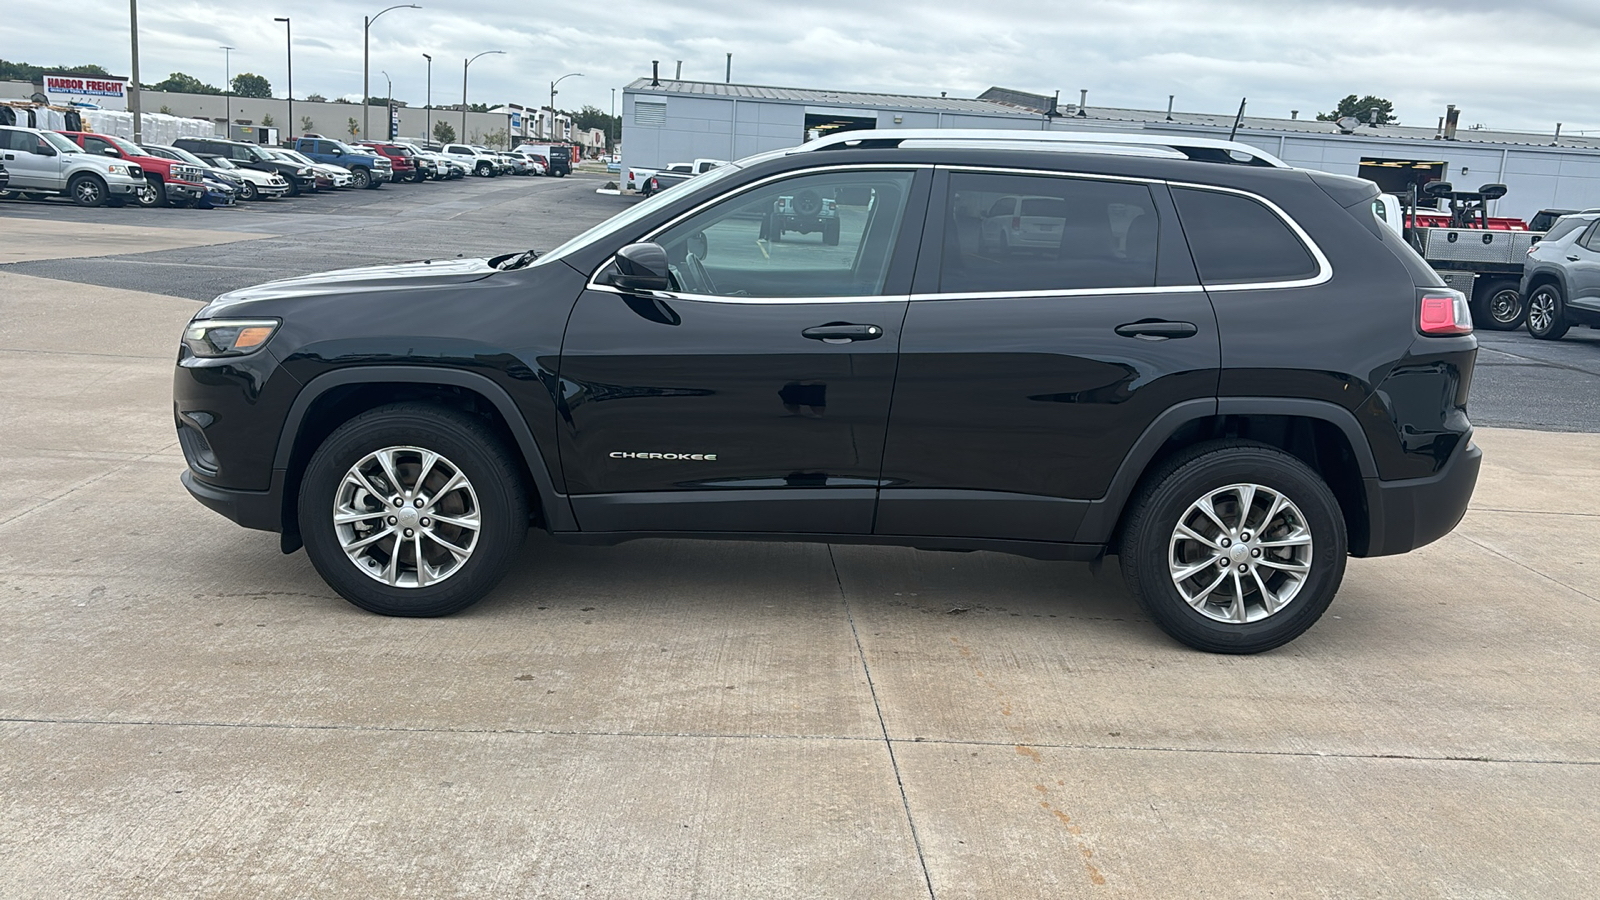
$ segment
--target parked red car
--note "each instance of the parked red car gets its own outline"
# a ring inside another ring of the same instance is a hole
[[[143,171],[148,184],[134,196],[141,207],[166,206],[169,202],[178,205],[192,205],[206,195],[203,171],[191,164],[146,154],[142,148],[125,138],[95,133],[74,131],[59,132],[77,143],[87,152],[117,157],[138,165]]]
[[[409,148],[390,143],[374,141],[356,142],[356,146],[369,148],[390,160],[393,170],[393,181],[397,183],[404,181],[421,182],[424,178],[424,174],[418,166],[416,158]]]

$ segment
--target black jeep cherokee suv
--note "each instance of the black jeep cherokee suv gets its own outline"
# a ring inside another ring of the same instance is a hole
[[[722,167],[630,209],[548,253],[408,263],[288,279],[220,296],[186,327],[175,375],[175,415],[194,497],[244,526],[279,532],[285,553],[304,546],[324,579],[351,603],[385,615],[445,616],[483,597],[519,551],[530,522],[566,542],[603,543],[658,536],[892,544],[931,549],[986,549],[1071,561],[1118,554],[1127,584],[1162,628],[1187,645],[1218,652],[1257,652],[1293,640],[1328,608],[1348,557],[1403,553],[1450,532],[1465,511],[1481,462],[1464,409],[1477,347],[1464,301],[1372,214],[1377,188],[1363,180],[1293,169],[1243,145],[1092,135],[958,140],[958,133],[854,132]],[[840,236],[764,234],[774,204],[808,191],[834,203]],[[1003,256],[981,238],[985,215],[1001,197],[1051,198],[1046,215],[1022,217]]]

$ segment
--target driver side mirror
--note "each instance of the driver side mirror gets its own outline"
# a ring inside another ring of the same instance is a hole
[[[618,251],[615,258],[616,273],[608,279],[610,284],[622,290],[636,292],[667,291],[670,287],[670,280],[667,254],[660,245],[648,242],[627,245]]]
[[[57,155],[57,151],[52,147],[40,140],[34,147],[32,152],[36,155],[52,157]]]
[[[107,147],[102,150],[103,155],[114,157],[116,157],[119,155],[115,148]]]

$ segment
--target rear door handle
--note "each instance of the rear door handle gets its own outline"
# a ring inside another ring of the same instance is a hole
[[[849,343],[855,341],[875,340],[883,336],[883,329],[876,325],[835,322],[804,329],[801,333],[803,337],[835,344]]]
[[[1198,333],[1197,325],[1187,322],[1148,320],[1120,325],[1115,328],[1116,333],[1122,336],[1150,340],[1163,340],[1171,338],[1184,338],[1192,336]]]

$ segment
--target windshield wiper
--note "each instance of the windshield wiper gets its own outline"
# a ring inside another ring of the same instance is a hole
[[[534,261],[539,255],[538,251],[533,250],[529,250],[511,257],[497,267],[501,270],[510,270],[523,267]]]

